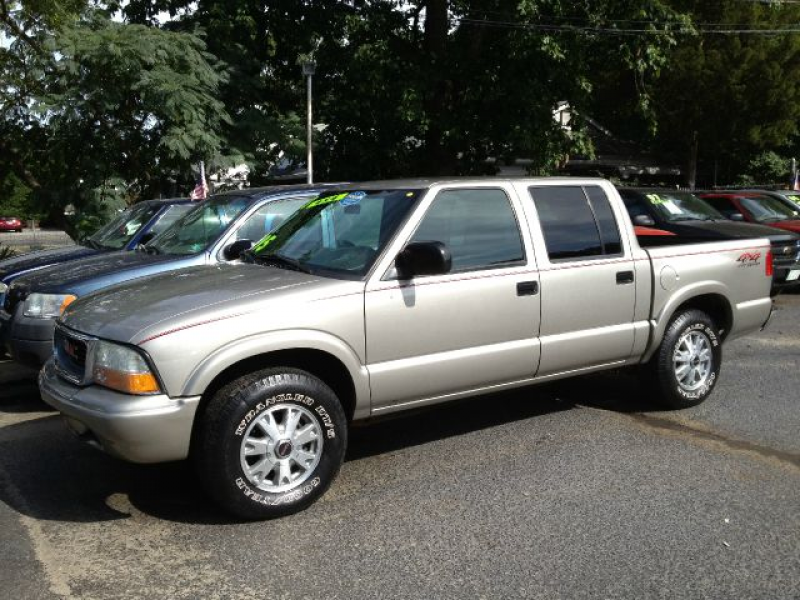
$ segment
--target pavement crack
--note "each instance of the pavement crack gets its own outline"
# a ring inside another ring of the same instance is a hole
[[[643,413],[615,413],[620,414],[649,429],[654,429],[661,433],[689,439],[701,443],[712,444],[772,461],[776,461],[785,466],[789,466],[800,470],[800,454],[780,450],[749,441],[738,439],[733,439],[723,434],[700,427],[662,417],[655,416]],[[581,406],[585,408],[590,408],[607,412],[617,412],[590,406]]]

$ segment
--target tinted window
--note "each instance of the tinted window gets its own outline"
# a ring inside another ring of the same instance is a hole
[[[598,225],[603,246],[603,254],[618,254],[622,252],[619,229],[608,199],[601,187],[597,186],[586,186],[584,189],[589,199],[590,204],[594,212]]]
[[[438,241],[444,243],[452,254],[453,272],[496,267],[522,261],[524,257],[522,241],[517,222],[508,198],[502,190],[492,189],[473,190],[450,190],[439,193],[429,208],[411,241]]]
[[[248,240],[256,242],[275,229],[285,221],[297,210],[317,194],[310,194],[300,197],[270,201],[259,208],[246,219],[236,234],[235,240]]]
[[[531,195],[537,210],[547,249],[549,258],[553,260],[598,256],[603,254],[603,248],[596,220],[582,188],[578,186],[550,186],[528,189]]]
[[[180,217],[194,207],[189,204],[183,204],[181,205],[174,205],[166,209],[159,218],[157,222],[150,228],[149,233],[157,235],[166,229]]]
[[[116,219],[94,234],[89,241],[96,246],[111,250],[118,250],[123,248],[150,220],[160,208],[156,203],[141,203],[118,215]]]
[[[740,212],[733,202],[733,201],[727,198],[720,198],[707,197],[702,198],[729,219],[732,215]]]

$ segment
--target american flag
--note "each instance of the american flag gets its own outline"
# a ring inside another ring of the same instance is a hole
[[[201,160],[200,165],[199,174],[196,181],[196,185],[190,195],[190,200],[203,200],[207,198],[209,189],[207,184],[205,175],[204,162]]]

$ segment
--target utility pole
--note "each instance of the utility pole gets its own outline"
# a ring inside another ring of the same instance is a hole
[[[307,77],[307,184],[313,184],[313,132],[312,109],[312,79],[315,72],[316,62],[310,59],[303,62],[302,69],[303,75]]]

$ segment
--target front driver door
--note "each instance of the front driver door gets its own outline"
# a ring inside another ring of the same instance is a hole
[[[473,390],[534,377],[539,358],[539,281],[527,233],[523,237],[517,217],[517,208],[511,200],[513,191],[497,187],[442,189],[434,197],[415,231],[407,241],[440,241],[446,245],[453,257],[452,272],[442,275],[417,277],[407,282],[379,274],[368,283],[365,299],[366,343],[373,409],[377,411],[411,403],[439,400]]]

